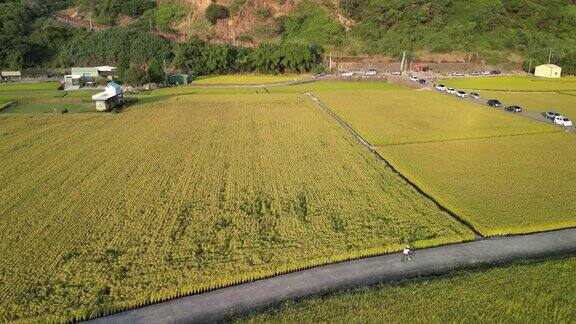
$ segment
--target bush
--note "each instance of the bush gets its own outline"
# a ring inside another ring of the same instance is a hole
[[[156,0],[125,0],[121,6],[121,10],[123,14],[134,17],[137,17],[143,14],[146,10],[152,9],[156,7]]]
[[[212,24],[216,24],[218,20],[228,18],[230,15],[228,8],[222,5],[219,5],[215,3],[211,3],[206,9],[205,14],[206,19]]]

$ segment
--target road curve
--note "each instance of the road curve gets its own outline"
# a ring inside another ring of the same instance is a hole
[[[386,255],[327,265],[217,290],[201,294],[184,297],[88,321],[95,324],[128,323],[206,323],[227,320],[232,316],[240,315],[267,308],[288,300],[301,298],[385,282],[446,274],[459,268],[479,266],[485,264],[500,264],[517,260],[532,259],[576,252],[576,228],[549,232],[517,236],[501,237],[420,250],[415,252],[413,261],[402,262],[400,253]]]

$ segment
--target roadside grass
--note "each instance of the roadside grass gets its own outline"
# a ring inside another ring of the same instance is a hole
[[[573,134],[563,133],[553,133],[458,141],[382,147],[378,151],[400,172],[448,209],[468,222],[480,233],[487,236],[492,236],[538,232],[576,226],[576,202],[573,181],[576,177],[576,138]]]
[[[539,78],[531,76],[495,76],[493,77],[469,77],[444,80],[441,82],[448,86],[457,88],[479,90],[493,90],[516,91],[572,91],[576,90],[576,77],[565,77],[558,79],[553,79]]]
[[[53,90],[57,90],[60,86],[60,82],[39,82],[35,83],[14,83],[0,84],[0,92],[17,91],[38,91]]]
[[[428,91],[363,91],[359,90],[353,92],[331,91],[318,91],[314,93],[343,120],[373,145],[380,146],[395,144],[414,143],[503,136],[515,134],[523,134],[561,131],[556,127],[492,109],[467,101]]]
[[[564,259],[549,259],[540,261],[522,262],[494,268],[471,270],[461,270],[447,276],[386,284],[303,300],[299,302],[289,302],[270,310],[235,319],[236,323],[417,323],[479,323],[514,323],[518,322],[535,323],[553,323],[572,322],[576,316],[576,290],[574,286],[576,279],[576,257],[571,256]]]
[[[246,85],[269,84],[290,81],[306,79],[310,77],[309,75],[270,75],[248,74],[240,74],[238,75],[221,75],[199,76],[192,81],[192,85]]]
[[[541,93],[519,92],[487,91],[480,91],[480,94],[483,98],[488,99],[494,98],[500,100],[505,105],[518,105],[526,110],[539,113],[550,111],[555,111],[567,116],[576,119],[576,96],[560,93]]]
[[[305,96],[292,94],[177,96],[118,114],[33,115],[9,114],[0,115],[0,260],[0,321],[76,321],[178,297],[324,264],[397,251],[408,242],[419,248],[472,240],[473,233],[422,195],[362,146]]]

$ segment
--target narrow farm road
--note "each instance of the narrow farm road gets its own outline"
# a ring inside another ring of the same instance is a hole
[[[401,262],[401,253],[392,254],[322,266],[253,282],[220,289],[210,292],[172,300],[89,321],[96,324],[125,323],[206,323],[226,320],[233,315],[239,315],[273,306],[288,300],[302,298],[385,282],[446,274],[459,268],[479,266],[483,264],[500,264],[517,260],[530,259],[576,252],[576,228],[557,231],[519,236],[502,237],[444,246],[416,251],[413,261]]]

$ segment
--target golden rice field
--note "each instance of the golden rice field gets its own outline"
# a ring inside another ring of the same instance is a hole
[[[386,284],[295,302],[288,302],[279,307],[236,320],[237,323],[571,323],[576,317],[576,310],[574,306],[576,299],[576,256],[563,259],[552,259],[544,261],[520,263],[489,269],[461,271],[449,276]]]
[[[494,110],[478,104],[430,91],[356,91],[352,92],[330,91],[318,91],[314,93],[342,119],[373,145],[380,146],[384,145],[441,141],[502,136],[514,134],[524,134],[559,131],[555,127],[503,112]]]
[[[505,105],[518,105],[526,110],[540,113],[548,111],[554,111],[573,118],[576,119],[576,96],[560,93],[546,92],[548,93],[536,92],[515,92],[493,91],[481,91],[479,94],[486,99],[494,98],[500,100]]]
[[[382,147],[378,150],[394,167],[447,208],[464,219],[483,235],[505,235],[543,231],[576,226],[576,191],[573,180],[576,179],[576,135],[567,133],[553,133],[485,139],[430,143]]]
[[[406,241],[421,247],[473,239],[473,234],[406,183],[304,96],[293,94],[247,94],[241,95],[200,95],[180,96],[131,108],[119,114],[36,115],[14,114],[0,115],[0,300],[0,322],[16,320],[58,321],[80,319],[231,284],[325,263],[399,250]]]
[[[465,89],[486,90],[515,91],[576,91],[576,77],[564,77],[557,79],[550,79],[531,76],[522,76],[499,76],[477,77],[454,78],[442,81],[446,86]]]

